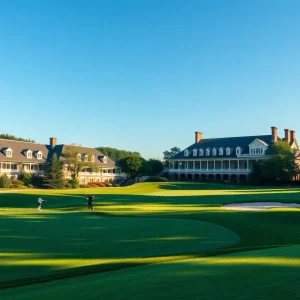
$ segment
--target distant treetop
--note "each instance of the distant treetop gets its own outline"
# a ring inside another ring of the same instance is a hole
[[[36,143],[35,141],[30,139],[26,139],[14,136],[15,135],[4,134],[0,134],[0,138],[3,139],[11,140],[20,141],[29,142]]]
[[[132,152],[124,150],[120,150],[115,148],[107,147],[98,147],[96,149],[105,155],[111,158],[113,161],[118,162],[122,159],[130,156],[134,156],[141,157],[140,153],[138,152]]]

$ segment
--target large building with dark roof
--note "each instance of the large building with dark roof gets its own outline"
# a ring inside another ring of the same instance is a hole
[[[64,161],[64,174],[66,179],[71,179],[71,174],[68,164],[63,155],[71,151],[76,154],[78,160],[87,161],[91,165],[93,165],[93,170],[87,168],[82,172],[79,173],[78,179],[80,184],[86,184],[89,182],[121,182],[126,179],[126,175],[121,173],[121,168],[112,160],[97,150],[92,148],[62,144],[58,145],[56,138],[50,138],[50,142],[49,145],[40,144],[29,142],[17,141],[4,139],[0,139],[0,175],[6,174],[11,178],[17,178],[21,175],[27,172],[43,176],[45,163],[56,153],[60,160]]]
[[[290,146],[290,147],[299,151],[299,147],[296,138],[295,131],[287,129],[286,128],[284,138],[279,138],[277,127],[271,127],[271,135],[259,135],[238,137],[218,138],[203,138],[202,132],[195,132],[195,142],[169,160],[169,175],[170,179],[179,180],[218,180],[229,181],[246,182],[249,174],[251,173],[253,166],[257,161],[266,159],[269,157],[267,150],[270,146],[278,140],[285,140]]]

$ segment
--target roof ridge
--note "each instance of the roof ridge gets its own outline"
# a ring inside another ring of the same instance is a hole
[[[203,140],[209,140],[222,139],[237,138],[248,138],[255,137],[268,136],[272,136],[271,134],[268,134],[264,135],[259,135],[243,136],[235,136],[227,137],[211,138],[204,138],[199,141],[201,142]]]
[[[25,141],[21,141],[8,139],[0,138],[0,140],[8,141],[17,142],[25,143],[29,143],[37,145],[45,145],[47,144],[42,144],[34,142]]]

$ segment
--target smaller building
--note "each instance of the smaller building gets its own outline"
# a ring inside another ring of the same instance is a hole
[[[189,180],[204,181],[208,180],[213,181],[223,180],[223,181],[246,182],[254,164],[257,162],[268,158],[267,149],[280,138],[276,127],[271,127],[271,135],[261,135],[237,137],[219,138],[203,138],[202,132],[195,132],[195,142],[169,160],[169,168],[168,172],[170,180]],[[291,148],[299,151],[299,147],[296,138],[295,130],[285,129],[285,136],[281,139],[287,142]]]
[[[63,155],[69,151],[70,149],[77,154],[77,159],[88,162],[93,165],[93,168],[87,168],[79,173],[79,184],[86,184],[89,182],[108,182],[121,183],[127,178],[126,174],[123,174],[120,167],[112,160],[97,150],[92,148],[62,144],[58,145],[56,138],[50,138],[50,143],[47,145],[28,142],[0,139],[0,175],[5,174],[10,178],[16,179],[25,172],[43,176],[45,165],[55,152],[61,161],[65,161],[64,170],[64,175],[66,179],[71,179],[71,175],[68,164],[66,162]]]

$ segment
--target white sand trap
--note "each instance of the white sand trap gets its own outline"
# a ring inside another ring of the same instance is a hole
[[[223,208],[230,210],[262,210],[274,208],[300,208],[300,204],[296,203],[290,203],[270,202],[254,202],[252,203],[235,203],[231,204],[223,205]]]

